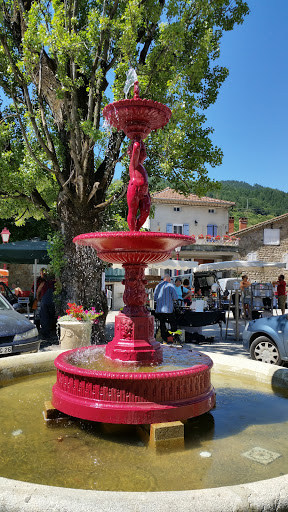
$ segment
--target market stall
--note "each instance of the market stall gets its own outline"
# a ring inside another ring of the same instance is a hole
[[[260,282],[253,282],[246,293],[249,294],[250,302],[249,315],[250,319],[258,317],[267,312],[273,315],[273,298],[274,294],[272,284],[266,281],[267,270],[280,271],[278,270],[286,268],[286,263],[280,262],[248,261],[242,260],[233,260],[199,265],[198,269],[204,271],[235,271],[237,278],[241,273],[256,270],[261,272],[263,277]],[[239,341],[239,313],[242,309],[241,296],[239,292],[239,283],[235,288],[235,314],[234,314],[236,322],[236,340]],[[228,316],[226,324],[226,337],[227,335],[228,322],[230,309],[232,309],[232,294],[229,301]]]

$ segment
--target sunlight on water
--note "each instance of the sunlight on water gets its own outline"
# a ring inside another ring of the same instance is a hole
[[[163,363],[157,365],[153,364],[146,366],[142,365],[138,366],[132,363],[125,363],[109,359],[105,357],[105,353],[106,345],[98,346],[91,346],[67,355],[66,362],[74,366],[89,369],[105,371],[122,372],[134,372],[138,373],[147,372],[151,373],[167,371],[181,370],[192,366],[204,364],[207,362],[207,357],[197,351],[189,351],[186,349],[179,349],[175,347],[163,347]]]
[[[268,393],[268,387],[261,383],[261,391],[255,391],[255,382],[245,380],[245,390],[239,380],[212,372],[212,381],[217,393],[217,407],[211,412],[188,421],[185,426],[185,449],[164,447],[158,450],[151,448],[137,436],[137,426],[105,425],[77,420],[57,425],[45,422],[42,414],[45,400],[51,400],[51,390],[56,378],[55,372],[15,380],[11,385],[0,389],[1,416],[0,429],[0,476],[50,485],[88,489],[122,491],[156,491],[193,489],[231,485],[275,477],[286,473],[288,452],[288,406],[287,399]],[[256,447],[260,447],[282,455],[268,465],[261,464],[244,457],[243,453]]]

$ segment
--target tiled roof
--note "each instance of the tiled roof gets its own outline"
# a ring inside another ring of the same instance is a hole
[[[170,188],[167,188],[159,192],[154,193],[151,195],[152,203],[168,203],[194,205],[207,205],[211,206],[220,207],[220,206],[229,208],[235,205],[234,202],[213,198],[202,196],[204,197],[199,197],[195,194],[190,194],[186,196]]]
[[[231,233],[231,235],[234,235],[239,236],[239,234],[243,234],[266,226],[273,223],[280,222],[287,219],[288,221],[288,213],[286,213],[281,215],[259,223],[249,227]]]

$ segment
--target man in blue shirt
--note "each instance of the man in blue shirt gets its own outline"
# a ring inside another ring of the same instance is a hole
[[[165,274],[163,281],[158,284],[155,289],[154,295],[154,299],[156,303],[156,310],[155,308],[156,315],[160,322],[160,326],[161,336],[163,341],[167,341],[168,332],[166,328],[166,322],[170,324],[171,330],[174,333],[177,329],[177,325],[176,318],[174,312],[174,303],[178,298],[176,290],[174,286],[171,282],[171,277],[167,274]]]
[[[179,302],[179,305],[184,305],[184,300],[182,299],[186,298],[185,299],[191,296],[191,291],[182,285],[182,281],[180,278],[176,278],[175,283],[175,289],[177,294],[177,298]]]

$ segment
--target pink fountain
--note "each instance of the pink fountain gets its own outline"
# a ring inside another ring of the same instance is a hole
[[[151,131],[163,128],[169,121],[172,112],[167,106],[151,100],[139,98],[139,90],[137,80],[134,84],[134,98],[122,100],[107,105],[102,113],[112,127],[123,131],[132,142],[127,151],[130,156],[130,180],[127,193],[129,232],[110,232],[81,234],[73,239],[76,244],[93,247],[103,261],[111,263],[122,263],[125,270],[124,310],[115,317],[115,338],[105,346],[93,346],[76,349],[63,353],[56,358],[57,382],[53,387],[52,402],[55,408],[72,416],[89,420],[109,423],[146,424],[187,419],[208,412],[215,404],[215,392],[210,380],[210,370],[213,364],[210,358],[199,352],[185,352],[185,357],[178,355],[179,351],[175,348],[163,347],[154,338],[154,318],[146,307],[146,290],[145,269],[149,263],[162,262],[169,258],[176,247],[195,243],[194,236],[139,231],[149,214],[151,202],[148,187],[148,176],[143,164],[146,157],[146,150],[143,141]]]

